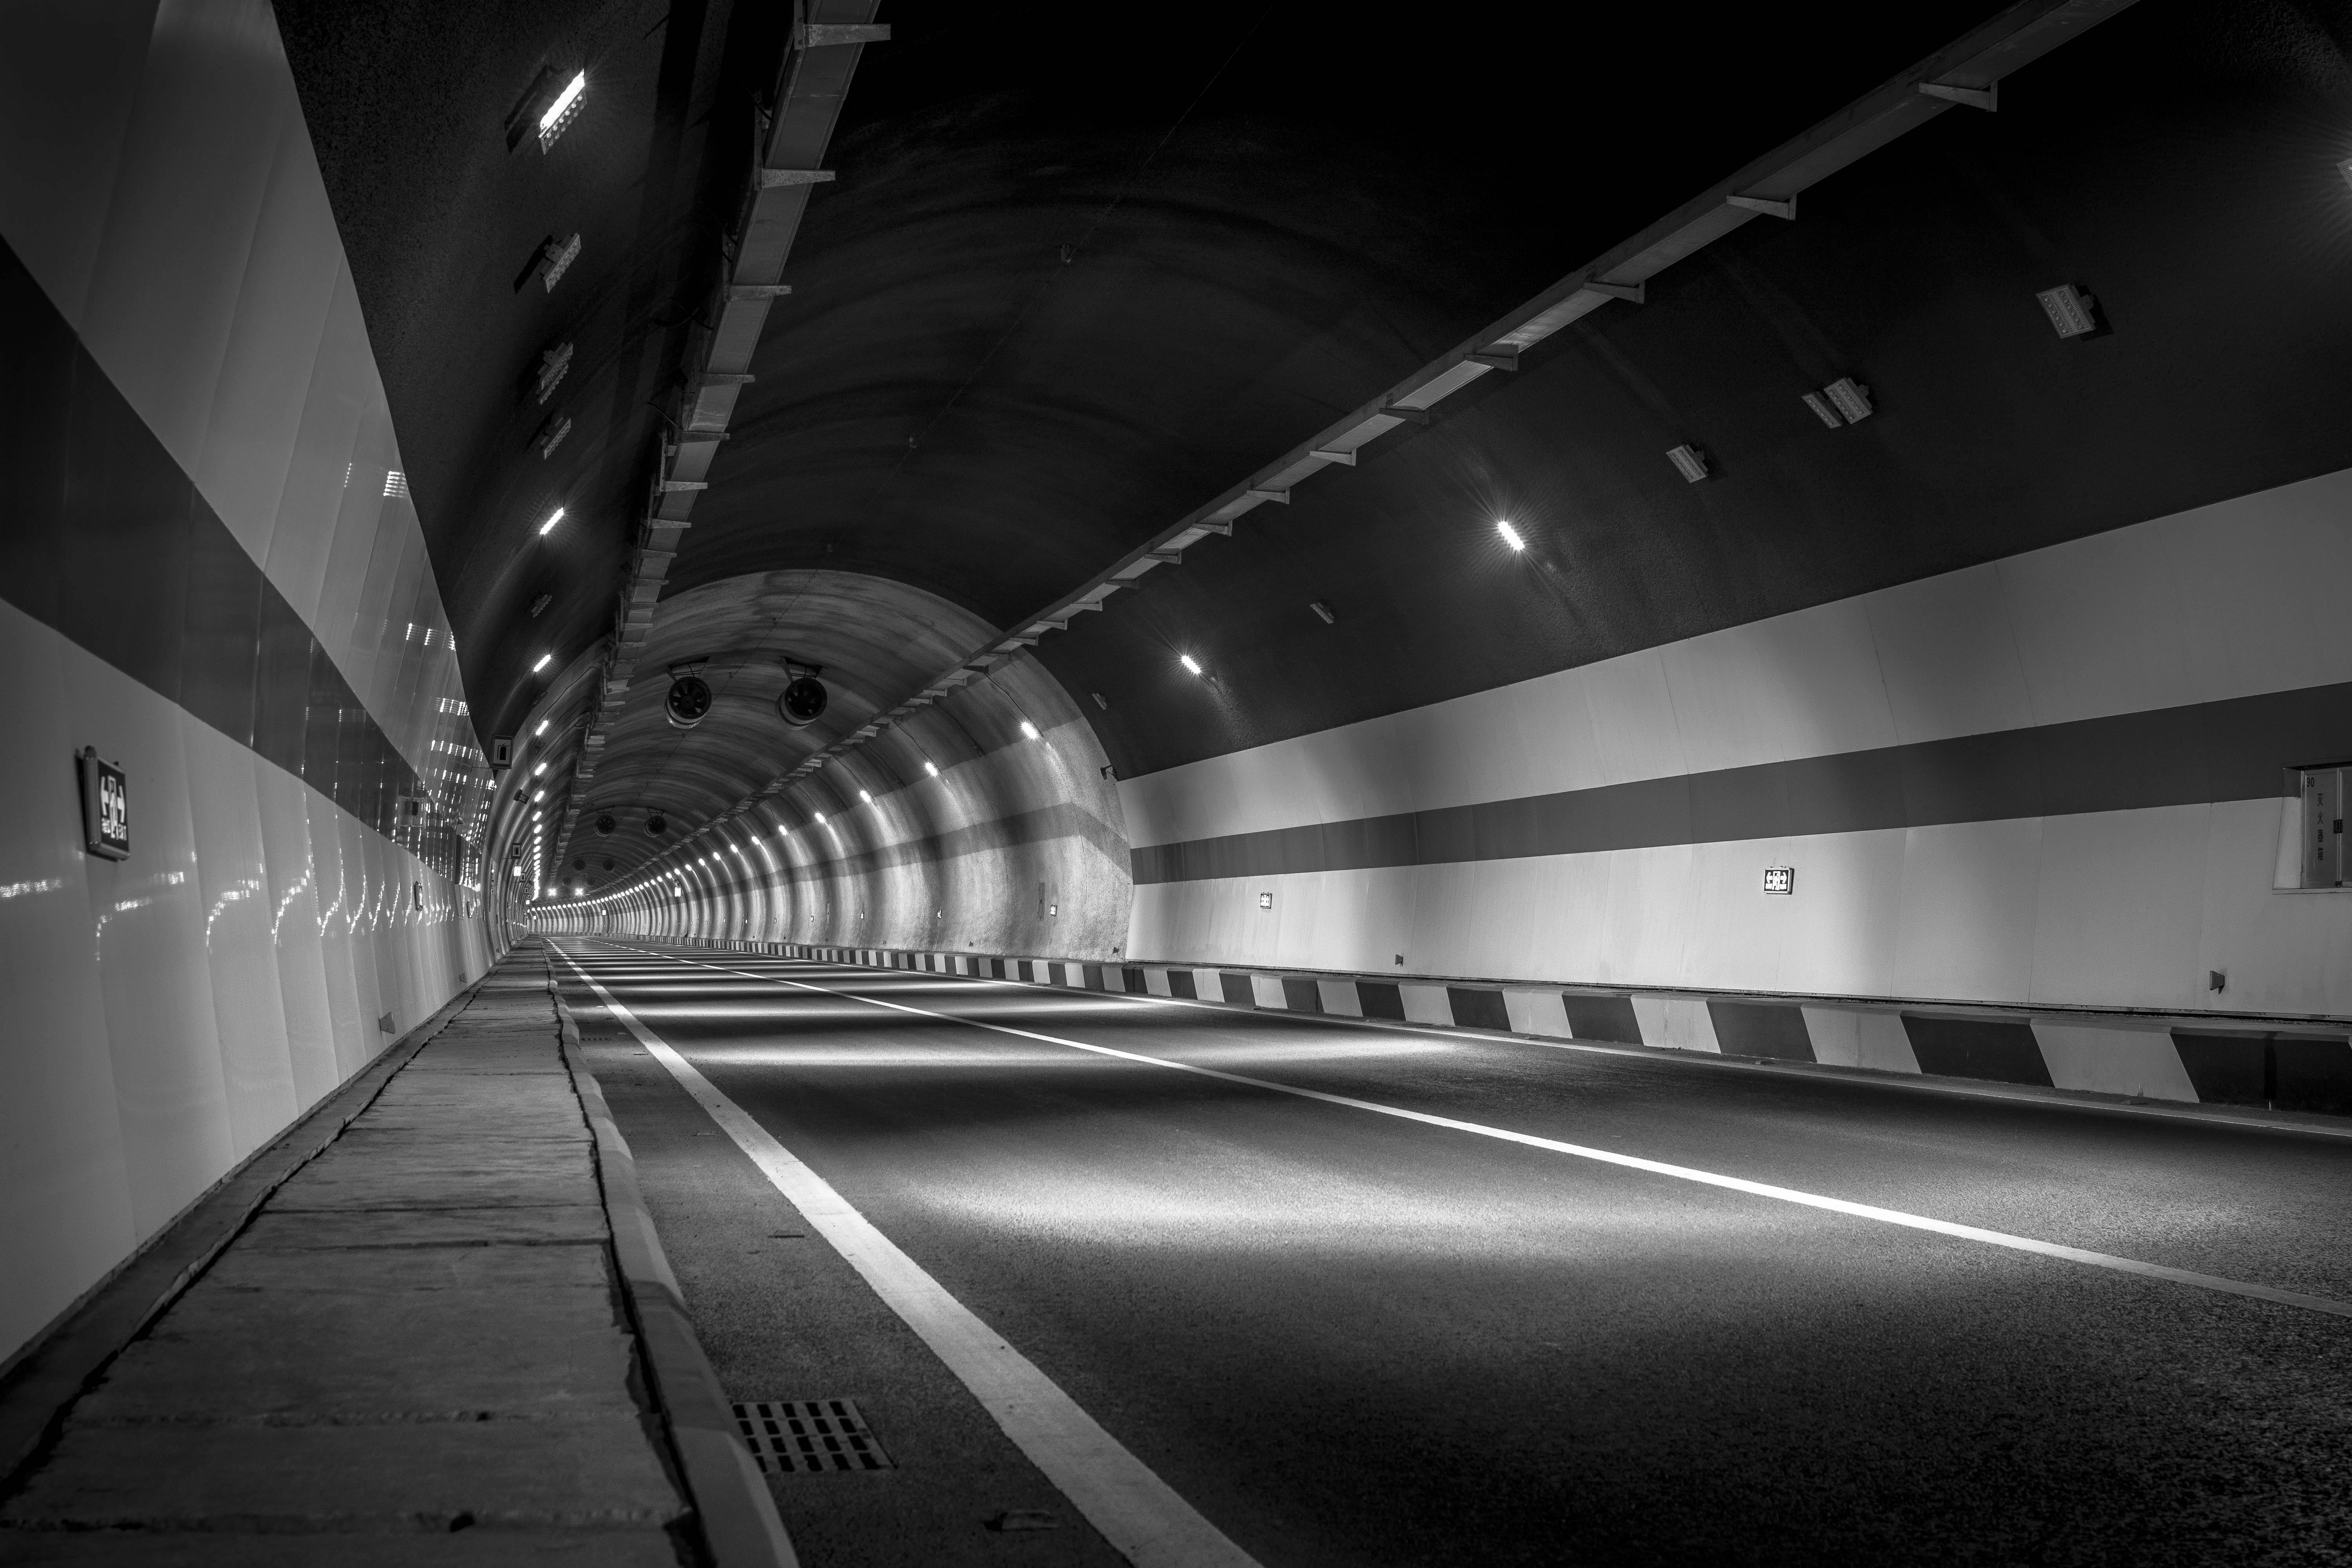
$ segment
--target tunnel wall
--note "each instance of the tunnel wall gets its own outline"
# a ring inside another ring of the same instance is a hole
[[[1165,962],[1864,998],[2339,1016],[2352,1012],[2352,894],[2277,889],[2294,809],[2284,769],[2352,754],[2352,642],[2341,636],[2340,585],[2352,571],[2352,473],[2339,473],[1468,696],[1121,782],[1137,882],[1129,953]],[[1766,895],[1761,873],[1793,867],[1795,893]]]
[[[1098,960],[1119,956],[1129,925],[1131,889],[1120,800],[1095,734],[1061,685],[1025,654],[947,696],[705,837],[671,880],[640,893],[581,906],[543,903],[531,918],[539,929],[781,942],[947,947],[980,952],[1031,952]]]
[[[165,8],[97,1],[13,14],[0,63],[0,1358],[15,1351],[237,1163],[486,969],[495,947],[446,825],[404,826],[394,803],[449,784],[471,742],[457,665],[351,280],[268,4],[217,1]],[[120,863],[85,854],[75,754],[86,745],[128,770],[131,854]]]

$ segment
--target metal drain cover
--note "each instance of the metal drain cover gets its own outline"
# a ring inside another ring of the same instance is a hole
[[[762,1471],[805,1472],[874,1470],[896,1468],[870,1431],[854,1402],[845,1398],[811,1401],[753,1401],[734,1403],[732,1406],[741,1434]]]

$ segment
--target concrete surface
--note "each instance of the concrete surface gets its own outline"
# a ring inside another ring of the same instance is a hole
[[[536,951],[511,956],[459,1016],[398,1073],[336,1142],[289,1177],[225,1252],[74,1405],[55,1445],[0,1509],[0,1560],[121,1563],[673,1563],[680,1560],[670,1529],[686,1512],[635,1383],[635,1348],[613,1272],[589,1131],[566,1070]]]
[[[646,955],[566,938],[602,984],[1267,1568],[1456,1563],[2343,1563],[2352,1524],[2352,1326],[2343,1320],[1834,1215],[974,1028],[981,1020],[2092,1249],[2343,1299],[2352,1296],[2352,1152],[2338,1140],[2129,1116],[2084,1106],[1920,1095],[1838,1078],[1616,1056],[702,952]],[[810,1560],[878,1564],[1098,1562],[1099,1546],[954,1382],[576,982],[566,989],[706,1344],[735,1397],[855,1397],[898,1470],[774,1479],[783,1515]],[[1007,1508],[1057,1510],[1060,1529],[1021,1538],[984,1528]],[[885,997],[949,1016],[887,1013],[858,998]]]

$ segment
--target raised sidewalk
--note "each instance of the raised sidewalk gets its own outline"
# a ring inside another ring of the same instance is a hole
[[[648,1379],[600,1181],[597,1141],[570,1073],[537,947],[510,953],[454,1016],[377,1087],[342,1131],[284,1178],[138,1337],[106,1352],[0,1501],[0,1562],[222,1564],[550,1563],[675,1565],[704,1550],[656,1377]]]

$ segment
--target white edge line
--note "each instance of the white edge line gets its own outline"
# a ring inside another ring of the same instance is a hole
[[[2116,1271],[2351,1319],[2352,1302],[2156,1264],[1633,1156],[1469,1121],[950,1015],[803,982],[733,969],[671,954],[631,951],[761,982],[814,991],[873,1005],[1138,1063],[1196,1075],[1821,1210]]]
[[[1023,1451],[1118,1552],[1139,1568],[1257,1568],[1257,1564],[1089,1415],[1040,1369],[966,1308],[819,1176],[649,1028],[568,952],[554,949],[615,1016],[890,1307],[932,1349]]]

